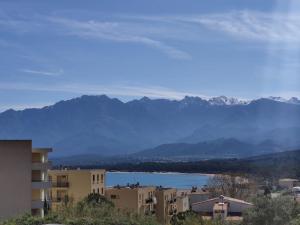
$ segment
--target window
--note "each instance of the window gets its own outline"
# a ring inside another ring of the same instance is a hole
[[[97,192],[99,195],[99,188],[97,188]]]
[[[101,183],[105,182],[104,181],[104,176],[105,175],[101,174]]]
[[[111,195],[111,197],[110,195],[111,199],[117,199],[117,195]]]
[[[95,189],[93,189],[93,193],[95,194]]]
[[[104,189],[102,187],[101,189],[101,193],[103,196],[104,192]]]
[[[97,174],[97,183],[99,183],[99,174]]]
[[[92,178],[93,183],[95,183],[95,175],[93,173]]]

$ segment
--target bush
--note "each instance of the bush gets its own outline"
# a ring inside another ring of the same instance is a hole
[[[290,197],[281,197],[275,198],[265,197],[255,198],[254,203],[255,207],[246,211],[244,214],[244,219],[243,224],[246,225],[296,225],[299,221],[300,209],[298,204]],[[297,224],[300,225],[300,223]]]
[[[54,223],[62,224],[67,225],[159,225],[154,217],[150,216],[140,216],[136,214],[132,213],[124,213],[119,211],[115,209],[113,205],[105,199],[96,195],[89,195],[87,198],[73,206],[66,206],[61,208],[56,212],[51,212],[43,218],[39,217],[34,217],[27,214],[21,217],[5,221],[3,225],[38,225]]]

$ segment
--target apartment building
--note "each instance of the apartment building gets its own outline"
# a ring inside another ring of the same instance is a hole
[[[53,151],[52,150],[51,148],[33,148],[32,151],[32,177],[31,175],[32,183],[32,195],[31,193],[32,199],[32,210],[31,210],[33,215],[39,215],[44,216],[44,208],[47,207],[47,209],[51,207],[51,202],[48,194],[51,187],[51,183],[49,182],[48,173],[49,169],[51,169],[51,163],[48,159],[48,153]]]
[[[172,216],[177,214],[177,204],[176,202],[177,190],[173,188],[168,188],[158,187],[155,192],[155,194],[157,201],[156,210],[156,215],[159,222],[163,224],[170,224],[170,219],[171,221]]]
[[[55,210],[59,207],[65,204],[74,204],[88,196],[88,194],[93,193],[97,193],[103,195],[105,194],[105,170],[101,169],[89,170],[84,170],[80,169],[74,170],[63,169],[61,170],[49,170],[49,180],[51,181],[52,187],[50,193],[50,197],[52,204],[52,209]]]
[[[26,213],[31,213],[35,215],[44,215],[44,207],[50,204],[47,193],[50,186],[48,179],[47,170],[51,167],[51,163],[48,160],[48,153],[52,151],[50,148],[44,148],[32,149],[32,140],[0,140],[0,178],[1,182],[0,189],[0,220],[6,219],[12,217]]]
[[[138,183],[133,185],[121,186],[117,186],[110,188],[106,189],[105,195],[107,199],[114,203],[115,207],[120,210],[137,213],[139,214],[150,215],[155,213],[155,206],[156,202],[155,193],[156,188],[151,186],[140,186]]]
[[[180,212],[185,212],[189,210],[190,208],[189,199],[188,195],[181,195],[176,197],[177,210],[178,214]]]

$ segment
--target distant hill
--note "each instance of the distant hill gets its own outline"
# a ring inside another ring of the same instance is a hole
[[[130,162],[132,163],[125,162],[116,164],[96,165],[110,170],[125,171],[161,172],[174,172],[197,173],[205,173],[218,174],[222,173],[245,174],[251,175],[257,177],[263,177],[269,180],[276,180],[281,177],[296,178],[300,179],[300,150],[296,150],[294,151],[290,151],[270,154],[242,159],[219,159],[185,162]],[[94,168],[95,165],[91,165],[86,167]]]
[[[155,160],[163,159],[176,160],[174,159],[181,160],[179,159],[190,160],[220,158],[239,158],[248,157],[256,155],[274,152],[280,151],[284,149],[270,141],[266,141],[259,144],[251,144],[244,142],[238,140],[233,138],[229,139],[220,139],[202,142],[195,144],[178,143],[170,144],[164,144],[159,146],[152,149],[148,149],[134,154],[132,156],[142,159]]]
[[[292,99],[285,101],[280,98],[264,98],[248,102],[222,96],[210,99],[204,99],[197,97],[186,97],[182,100],[152,99],[145,97],[141,99],[127,102],[101,95],[102,96],[84,96],[65,101],[59,102],[53,105],[39,109],[28,109],[19,111],[8,110],[0,114],[0,139],[33,139],[33,146],[47,146],[54,147],[54,156],[62,155],[66,156],[84,154],[94,154],[106,156],[129,154],[146,149],[150,149],[165,143],[181,143],[194,144],[219,139],[236,139],[243,143],[251,143],[246,149],[253,145],[257,145],[266,140],[270,141],[274,144],[288,148],[300,145],[300,107],[298,99]]]

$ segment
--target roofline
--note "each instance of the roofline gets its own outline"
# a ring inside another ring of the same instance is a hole
[[[233,198],[225,197],[224,196],[224,200],[234,201],[238,203],[249,205],[253,205],[254,204],[241,200]],[[193,203],[192,205],[196,205],[212,201],[221,199],[219,197],[215,197],[217,198],[214,198],[203,201]],[[235,201],[236,200],[238,201]]]
[[[52,169],[48,171],[53,172],[55,172],[59,173],[59,172],[63,173],[70,172],[89,172],[98,171],[102,171],[106,172],[106,170],[104,169]]]

